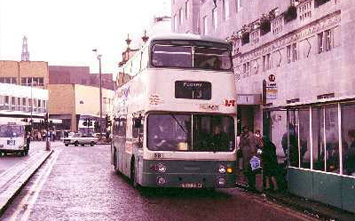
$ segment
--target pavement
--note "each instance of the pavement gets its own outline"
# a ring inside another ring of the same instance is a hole
[[[28,156],[23,158],[7,169],[0,174],[0,217],[2,213],[3,214],[7,207],[21,189],[27,182],[31,177],[40,167],[51,154],[52,154],[53,150],[48,151],[44,150],[45,148],[45,142],[33,142],[30,146],[36,146],[36,148],[30,148],[30,152]],[[54,147],[57,145],[56,142],[50,144]],[[40,151],[38,147],[41,147]]]
[[[326,204],[314,201],[294,195],[290,193],[286,190],[276,191],[264,191],[263,188],[262,178],[262,174],[258,174],[256,177],[256,190],[250,190],[246,184],[246,180],[239,170],[238,177],[236,187],[242,189],[246,191],[252,192],[262,198],[265,198],[273,202],[295,210],[321,220],[330,220],[355,221],[355,214]]]

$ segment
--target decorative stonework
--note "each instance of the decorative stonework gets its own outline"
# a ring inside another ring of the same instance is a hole
[[[325,30],[335,26],[339,24],[341,20],[340,11],[334,13],[327,16],[320,20],[314,22],[296,31],[291,34],[288,34],[278,39],[263,46],[246,53],[242,54],[236,54],[235,58],[241,63],[245,62],[245,61],[254,59],[268,53],[270,53],[292,43],[293,42],[303,40],[323,30]]]

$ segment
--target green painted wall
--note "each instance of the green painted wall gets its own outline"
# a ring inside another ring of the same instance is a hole
[[[299,196],[320,202],[334,206],[355,213],[355,177],[348,177],[329,174],[313,171],[309,171],[292,168],[288,168],[288,186],[289,192]]]

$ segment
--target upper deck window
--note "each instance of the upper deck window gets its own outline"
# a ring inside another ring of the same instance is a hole
[[[156,44],[155,46],[154,44],[153,51],[152,64],[157,67],[180,67],[185,68],[192,67],[192,47],[187,47],[168,45],[161,45]]]
[[[193,68],[215,70],[231,70],[232,65],[231,60],[231,53],[229,45],[220,43],[205,42],[199,41],[160,41],[153,44],[152,51],[152,65],[156,67],[166,67],[189,68]]]

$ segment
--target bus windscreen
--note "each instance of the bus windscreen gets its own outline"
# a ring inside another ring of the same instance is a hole
[[[202,43],[184,41],[186,45],[180,44],[172,44],[175,42],[159,42],[154,44],[152,48],[152,65],[155,67],[165,67],[188,68],[193,68],[209,70],[231,70],[232,66],[230,48],[225,44],[200,44]]]
[[[158,151],[200,151],[204,152],[209,151],[214,152],[233,151],[235,142],[234,139],[234,122],[233,117],[217,115],[200,115],[178,114],[150,114],[148,117],[148,149]]]
[[[20,137],[24,136],[25,130],[24,132],[24,127],[19,125],[9,125],[5,124],[7,125],[0,125],[0,137]]]

